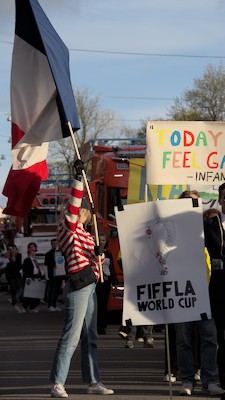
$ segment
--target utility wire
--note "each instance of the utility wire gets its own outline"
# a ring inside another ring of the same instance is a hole
[[[91,53],[113,54],[116,55],[140,56],[157,57],[163,57],[184,58],[195,58],[214,59],[225,59],[225,55],[203,55],[183,54],[177,54],[157,53],[146,53],[136,52],[116,51],[103,50],[87,49],[73,48],[69,48],[68,47],[69,51],[73,51]],[[13,45],[13,42],[2,40],[0,40],[1,43],[9,44]]]
[[[68,50],[73,51],[83,52],[96,53],[108,54],[123,55],[142,56],[155,57],[167,57],[186,58],[201,58],[220,59],[225,59],[225,56],[209,55],[200,55],[180,54],[176,54],[156,53],[145,53],[133,52],[117,51],[99,50],[83,49],[75,48],[71,48]]]

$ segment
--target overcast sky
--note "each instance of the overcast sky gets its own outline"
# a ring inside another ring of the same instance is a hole
[[[225,0],[190,0],[186,2],[178,0],[39,0],[40,4],[57,32],[70,51],[70,67],[72,86],[79,89],[86,87],[90,89],[94,95],[100,95],[103,109],[112,109],[121,121],[133,128],[140,126],[140,120],[166,118],[168,110],[176,96],[181,96],[184,90],[193,88],[193,78],[201,78],[208,64],[217,65],[225,60]],[[13,0],[0,0],[0,156],[5,155],[5,160],[0,160],[0,194],[11,164],[10,145],[8,141],[10,134],[10,123],[6,121],[10,112],[10,73],[14,34],[15,12]],[[6,199],[0,195],[0,205],[4,206]]]

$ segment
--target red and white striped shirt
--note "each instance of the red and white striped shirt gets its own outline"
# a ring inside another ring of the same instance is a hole
[[[96,275],[96,280],[98,281],[100,275],[99,266],[94,251],[95,242],[91,234],[84,229],[83,224],[78,222],[78,215],[82,200],[83,190],[83,182],[74,179],[71,191],[68,207],[62,220],[59,225],[58,234],[59,245],[66,257],[68,268],[68,273],[71,274],[83,269],[86,265],[92,265],[94,271]],[[104,260],[104,254],[101,259]]]

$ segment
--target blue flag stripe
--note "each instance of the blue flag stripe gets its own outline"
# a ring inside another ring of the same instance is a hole
[[[62,132],[62,137],[66,137],[70,135],[67,123],[69,121],[74,131],[80,129],[79,117],[71,84],[69,66],[69,51],[53,27],[39,4],[37,0],[16,0],[16,26],[15,31],[16,35],[44,54],[47,58],[57,90],[57,96],[56,101],[61,122]]]

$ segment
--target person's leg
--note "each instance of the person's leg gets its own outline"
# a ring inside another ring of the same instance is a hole
[[[98,283],[96,287],[97,301],[97,309],[98,307],[97,316],[97,321],[98,333],[101,334],[105,334],[105,329],[108,323],[107,318],[108,311],[107,309],[108,305],[108,301],[110,290],[110,282],[108,281],[104,281],[103,283],[99,282]]]
[[[219,381],[222,388],[225,389],[225,338],[224,334],[225,330],[225,314],[223,311],[223,307],[221,310],[221,304],[223,304],[223,302],[221,298],[218,299],[214,294],[213,298],[211,295],[211,309],[214,320],[216,326],[217,334],[218,349],[217,350],[217,361],[218,369]]]
[[[50,282],[49,284],[50,280],[48,280],[50,279],[46,280],[46,286],[44,300],[47,304],[48,303],[49,297],[49,290]]]
[[[195,369],[195,380],[200,380],[201,361],[200,358],[200,341],[198,328],[197,324],[194,325],[192,336],[192,345],[194,361]]]
[[[132,325],[133,326],[129,326],[129,330],[127,335],[127,339],[133,341],[135,340],[136,335],[136,331],[137,327]]]
[[[54,290],[54,285],[53,278],[52,278],[48,280],[48,294],[47,298],[48,304],[48,308],[53,307]]]
[[[136,339],[139,341],[144,341],[144,335],[143,326],[141,325],[139,326],[137,326],[136,333]]]
[[[200,353],[201,363],[201,374],[202,386],[207,387],[209,382],[215,382],[217,374],[216,358],[217,356],[217,342],[216,329],[215,324],[213,319],[209,319],[211,320],[197,321],[198,331],[199,329],[200,343],[200,347],[201,355]]]
[[[29,310],[31,311],[35,309],[37,305],[37,302],[35,298],[29,298]]]
[[[192,339],[192,331],[194,323],[192,322],[186,322],[182,323],[175,324],[176,333],[177,351],[177,356],[178,366],[180,377],[183,383],[185,382],[189,382],[193,384],[195,383],[194,378],[195,373],[193,355],[191,337]]]
[[[52,300],[52,304],[51,304],[55,309],[57,306],[57,302],[60,292],[62,284],[62,280],[61,277],[54,277],[53,280],[53,285]]]
[[[109,389],[103,385],[100,381],[98,365],[97,356],[97,300],[95,290],[95,285],[89,285],[93,287],[89,297],[87,310],[82,330],[81,337],[81,358],[82,378],[84,383],[88,383],[87,393],[92,394],[110,395],[114,393],[113,389]]]
[[[82,379],[84,383],[92,384],[100,382],[99,375],[98,365],[97,358],[97,300],[94,285],[92,285],[92,292],[89,297],[87,309],[83,326],[81,334],[81,359]]]
[[[168,324],[168,339],[169,345],[170,363],[170,367],[171,373],[176,379],[178,372],[177,358],[176,339],[176,335],[175,324]],[[168,373],[168,364],[167,349],[166,334],[165,336],[165,377]]]
[[[85,287],[78,291],[74,291],[69,280],[66,285],[68,290],[66,299],[65,310],[65,317],[63,331],[57,347],[53,362],[50,378],[53,383],[63,384],[64,385],[69,371],[71,359],[80,339],[81,332],[86,314],[88,306],[89,297],[92,293],[94,284]]]
[[[104,311],[103,318],[103,324],[104,328],[106,328],[108,324],[108,305],[109,297],[111,289],[111,284],[109,280],[107,281],[105,281],[104,290],[104,303],[103,301],[104,306],[103,313]]]
[[[219,324],[219,328],[217,330],[218,349],[217,352],[217,363],[218,367],[219,381],[222,388],[225,389],[225,336],[224,338],[225,326],[224,321],[222,321],[222,324]]]
[[[154,347],[154,338],[152,337],[153,327],[152,325],[144,325],[142,326],[143,330],[144,346],[144,347],[148,347],[150,348]]]
[[[26,310],[28,310],[29,306],[30,302],[29,304],[29,298],[23,297],[23,308]]]
[[[128,348],[133,348],[134,346],[134,342],[136,337],[136,333],[137,327],[132,325],[133,326],[129,326],[129,330],[127,334],[126,340],[126,344],[125,347]]]
[[[20,302],[22,301],[23,291],[23,281],[22,277],[18,278],[17,279],[17,285],[16,298],[16,302]]]
[[[17,301],[16,297],[17,289],[17,283],[16,279],[11,279],[10,282],[10,288],[12,303],[12,304],[14,307]]]
[[[122,339],[126,339],[127,337],[127,336],[129,329],[127,326],[121,325],[120,325],[118,333],[119,335]]]

